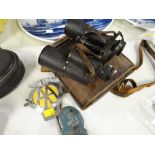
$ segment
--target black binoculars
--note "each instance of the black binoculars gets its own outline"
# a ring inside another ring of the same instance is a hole
[[[68,21],[65,27],[65,34],[74,39],[88,48],[96,58],[100,59],[104,63],[105,63],[111,58],[115,55],[119,55],[122,51],[125,46],[126,43],[125,42],[121,32],[115,33],[117,32],[112,31],[108,31],[108,32],[105,31],[103,32],[96,30],[92,27],[87,24],[84,23],[83,20],[68,20]]]
[[[95,29],[87,24],[82,20],[71,19],[67,21],[64,31],[65,33],[70,39],[65,41],[57,47],[50,46],[46,46],[42,51],[39,57],[39,64],[43,66],[47,67],[56,73],[65,75],[84,84],[90,84],[95,78],[98,74],[102,80],[110,80],[115,74],[117,72],[113,66],[105,64],[107,62],[116,55],[119,55],[122,51],[126,44],[123,37],[122,33],[120,32],[117,33],[113,31],[99,31]]]

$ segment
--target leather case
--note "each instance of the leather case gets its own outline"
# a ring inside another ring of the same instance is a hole
[[[131,73],[133,72],[133,69],[134,65],[127,57],[122,54],[118,55],[120,56],[115,56],[111,59],[105,64],[109,64],[115,67],[117,71],[117,72],[116,76],[112,79],[108,81],[101,80],[99,76],[97,76],[93,82],[87,85],[83,84],[68,77],[64,75],[58,74],[59,79],[60,79],[65,86],[67,90],[73,97],[77,102],[80,107],[80,108],[85,109],[88,107],[103,95],[109,91],[118,84],[124,79]],[[58,49],[63,48],[64,50],[64,47],[67,43],[69,46],[69,42],[71,42],[71,41],[68,37],[64,36],[66,37],[62,38],[54,43],[52,46],[58,48]],[[45,70],[48,71],[48,69],[46,68],[42,68],[45,72]]]
[[[25,70],[25,69],[22,62],[21,61],[15,53],[11,51],[0,48],[0,98],[4,97],[6,95],[12,91],[17,85],[21,80],[23,77]]]

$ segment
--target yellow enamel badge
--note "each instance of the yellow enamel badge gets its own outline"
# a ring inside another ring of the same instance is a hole
[[[32,95],[32,100],[34,104],[38,104],[41,106],[39,107],[45,108],[43,107],[51,108],[51,103],[53,103],[57,101],[57,96],[59,96],[59,93],[57,88],[55,88],[57,87],[51,84],[49,84],[49,85],[41,87],[41,88],[35,90],[33,94]]]
[[[29,102],[25,105],[30,105],[34,108],[40,109],[41,112],[45,120],[47,120],[54,117],[58,115],[60,111],[60,107],[61,99],[63,94],[63,90],[61,86],[57,83],[55,82],[51,82],[48,77],[48,79],[45,79],[41,80],[33,85],[32,87],[33,89],[30,94],[29,97],[30,98],[25,101]]]

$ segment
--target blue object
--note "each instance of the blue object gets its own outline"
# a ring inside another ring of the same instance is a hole
[[[75,108],[71,106],[66,106],[68,107],[63,108],[60,113],[58,119],[58,121],[60,126],[60,130],[63,135],[87,135],[87,131],[84,127],[84,121],[82,116],[80,112]]]
[[[54,19],[56,20],[48,19],[35,19],[31,20],[25,19],[21,19],[20,18],[19,23],[24,29],[26,31],[32,35],[39,38],[49,40],[57,39],[61,37],[64,33],[64,28],[67,21],[67,19]],[[85,22],[92,26],[96,29],[101,30],[105,29],[112,21],[112,19],[84,19]]]
[[[128,21],[134,25],[134,26],[145,29],[146,30],[150,30],[148,31],[155,30],[155,19],[129,19]]]
[[[155,23],[155,19],[129,19],[136,24],[146,24]]]

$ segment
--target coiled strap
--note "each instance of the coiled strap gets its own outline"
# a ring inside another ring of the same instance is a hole
[[[132,94],[145,88],[145,87],[149,87],[155,85],[155,80],[154,82],[146,83],[148,84],[143,84],[139,86],[137,86],[136,82],[132,79],[124,79],[124,80],[120,82],[117,86],[113,88],[111,92],[117,95],[122,97],[126,97]],[[143,62],[143,55],[144,51],[148,52],[153,58],[155,61],[155,52],[151,47],[148,42],[149,41],[143,40],[142,40],[139,47],[139,64],[134,66],[133,71],[137,70],[138,68],[142,66]]]

